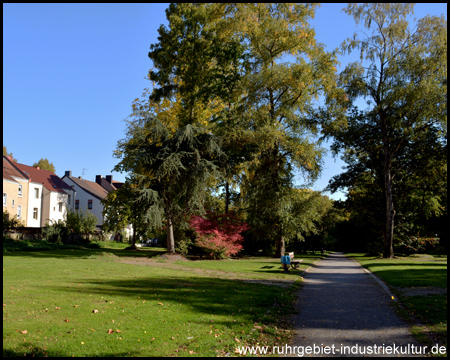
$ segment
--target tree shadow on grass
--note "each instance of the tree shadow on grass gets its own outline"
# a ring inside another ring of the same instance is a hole
[[[283,299],[290,292],[275,285],[266,285],[251,283],[246,283],[238,280],[222,279],[207,277],[190,276],[183,273],[183,276],[147,277],[129,280],[109,280],[92,278],[88,280],[80,280],[84,285],[81,291],[77,283],[72,286],[51,287],[51,290],[57,290],[65,292],[82,292],[102,296],[109,301],[113,301],[118,297],[129,297],[137,300],[150,311],[167,310],[178,311],[178,304],[183,305],[183,315],[191,318],[187,321],[198,323],[210,323],[211,315],[220,316],[227,316],[229,320],[222,321],[224,325],[233,325],[233,320],[243,322],[258,321],[272,307],[274,303],[283,304]],[[106,301],[104,307],[109,307]]]
[[[29,343],[25,345],[21,344],[18,345],[19,349],[7,349],[3,348],[3,357],[65,357],[80,356],[81,354],[66,353],[63,349],[58,349],[58,351],[50,350],[45,349],[34,345]],[[126,352],[122,353],[108,353],[97,355],[95,356],[108,357],[120,357],[139,356],[140,352]]]
[[[9,252],[4,252],[3,257],[20,257],[45,258],[85,258],[91,256],[103,256],[107,254],[113,255],[119,257],[152,258],[164,254],[166,250],[133,250],[113,249],[107,248],[91,249],[86,248],[82,249],[72,249],[50,250],[25,251]]]

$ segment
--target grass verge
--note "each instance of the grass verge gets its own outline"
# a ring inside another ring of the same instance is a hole
[[[373,273],[383,279],[390,287],[400,301],[397,311],[400,316],[410,323],[412,333],[422,342],[430,347],[438,344],[447,347],[447,294],[432,294],[440,289],[447,289],[447,255],[418,255],[406,257],[397,257],[393,259],[385,259],[367,256],[360,254],[347,254]]]

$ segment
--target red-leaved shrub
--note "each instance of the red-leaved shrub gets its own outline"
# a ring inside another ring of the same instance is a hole
[[[242,248],[241,244],[243,240],[241,233],[250,227],[244,222],[240,221],[234,213],[230,212],[228,215],[224,214],[215,214],[209,213],[206,218],[198,216],[192,216],[189,224],[195,231],[197,235],[196,240],[197,245],[209,251],[211,256],[216,259],[219,258],[226,258],[239,252]]]

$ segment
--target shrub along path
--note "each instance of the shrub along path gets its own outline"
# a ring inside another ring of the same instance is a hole
[[[303,350],[308,345],[320,353],[312,356],[350,356],[370,356],[385,350],[391,353],[384,356],[402,356],[394,351],[405,351],[409,348],[408,353],[403,356],[412,356],[413,344],[416,353],[424,348],[413,339],[406,324],[396,316],[392,304],[392,299],[372,277],[365,273],[358,263],[346,257],[341,253],[334,253],[311,268],[304,278],[304,285],[299,293],[298,314],[295,319],[296,334],[291,342],[291,346],[301,346]],[[346,355],[342,353],[345,347]],[[431,350],[427,348],[426,353]]]

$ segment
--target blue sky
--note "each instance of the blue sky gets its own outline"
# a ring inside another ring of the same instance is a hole
[[[166,4],[11,4],[3,4],[3,143],[20,163],[31,165],[41,158],[48,158],[55,166],[57,175],[63,176],[65,171],[70,169],[74,176],[82,176],[88,180],[94,180],[95,176],[112,174],[115,180],[124,181],[125,175],[111,171],[118,161],[112,155],[119,140],[124,138],[126,126],[124,120],[130,115],[132,101],[140,96],[149,83],[145,78],[152,65],[147,55],[150,45],[157,42],[157,30],[161,24],[167,24],[165,16]],[[329,51],[338,47],[343,40],[353,35],[357,28],[353,20],[341,11],[345,4],[322,4],[313,22],[319,42],[324,43]],[[328,155],[325,159],[324,170],[321,178],[314,184],[314,189],[321,190],[327,185],[330,178],[341,172],[343,162]],[[419,19],[427,14],[436,15],[447,14],[447,4],[417,4],[413,15]],[[350,57],[341,58],[342,67],[349,61]],[[333,198],[342,198],[344,194],[336,193]]]

